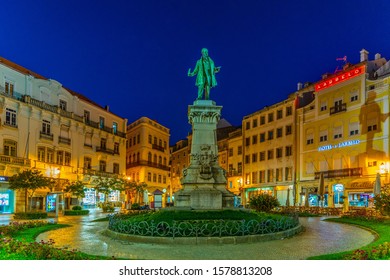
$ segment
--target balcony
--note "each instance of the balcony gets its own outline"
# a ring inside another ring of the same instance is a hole
[[[23,166],[30,166],[31,162],[31,160],[29,159],[18,157],[11,156],[5,155],[0,155],[0,163],[11,164]]]
[[[96,150],[96,152],[100,152],[110,154],[112,155],[117,154],[113,149],[109,149],[105,147],[98,147],[97,145]]]
[[[154,163],[149,161],[143,160],[140,161],[129,163],[126,164],[126,168],[130,168],[138,166],[145,166],[152,167],[167,171],[170,171],[170,167],[162,164]]]
[[[346,103],[343,103],[341,104],[330,108],[330,115],[342,112],[345,112],[347,109]]]
[[[95,176],[102,177],[115,178],[119,178],[119,174],[104,171],[89,169],[83,168],[82,171],[83,175]]]
[[[45,139],[53,141],[53,134],[48,133],[40,131],[40,139]]]
[[[71,139],[69,138],[67,138],[59,136],[58,139],[58,143],[69,145],[71,144]]]
[[[326,178],[331,178],[344,177],[348,177],[361,176],[362,174],[362,168],[360,167],[358,168],[350,168],[334,170],[330,170],[321,172],[315,172],[315,179],[319,179],[320,178],[320,174],[323,173],[325,179]]]
[[[152,144],[152,149],[158,150],[162,152],[166,151],[165,150],[164,147],[160,146],[156,144]]]

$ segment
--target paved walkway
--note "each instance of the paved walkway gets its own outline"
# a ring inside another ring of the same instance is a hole
[[[103,230],[107,228],[107,222],[90,222],[96,218],[106,216],[99,210],[92,210],[90,216],[67,216],[59,217],[58,222],[72,225],[70,227],[42,233],[37,237],[37,241],[53,239],[57,246],[75,249],[91,254],[129,259],[164,260],[299,260],[306,259],[311,256],[339,252],[359,248],[373,241],[375,237],[372,233],[363,229],[348,225],[323,221],[326,218],[318,217],[299,218],[305,228],[304,232],[287,239],[245,244],[232,245],[228,244],[220,245],[175,245],[153,244],[143,244],[114,240],[101,234]],[[0,216],[0,224],[8,223],[6,218]]]

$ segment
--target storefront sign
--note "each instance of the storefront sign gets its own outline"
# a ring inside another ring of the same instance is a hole
[[[316,84],[315,85],[315,91],[319,91],[330,87],[345,81],[362,74],[365,73],[365,66],[361,66],[359,67],[351,70],[335,76],[331,78],[322,81]]]
[[[324,151],[333,149],[356,145],[360,143],[360,140],[349,140],[351,141],[347,141],[339,143],[334,145],[330,145],[320,146],[318,149],[318,151]]]

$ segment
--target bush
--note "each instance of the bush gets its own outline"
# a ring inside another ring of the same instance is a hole
[[[131,210],[140,210],[140,205],[137,203],[133,203],[131,206]]]
[[[390,216],[390,186],[387,185],[382,188],[381,193],[380,195],[375,195],[374,202],[375,207],[382,215],[386,216]]]
[[[270,212],[273,208],[281,206],[280,205],[280,204],[276,197],[266,194],[259,194],[261,195],[251,197],[249,203],[250,207],[260,212]]]
[[[101,207],[103,211],[104,212],[113,212],[115,210],[114,206],[109,203],[103,203],[102,205],[101,203]]]
[[[64,215],[74,216],[77,215],[87,215],[89,214],[89,210],[65,210]]]
[[[47,213],[45,212],[19,212],[14,214],[14,219],[25,220],[42,219],[44,219],[48,217]]]
[[[74,207],[73,205],[72,210],[77,211],[78,210],[82,210],[82,207],[77,205],[75,206]]]

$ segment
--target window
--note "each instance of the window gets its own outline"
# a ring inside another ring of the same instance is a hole
[[[276,174],[275,178],[276,176],[276,181],[282,181],[282,168],[277,168],[276,170]]]
[[[230,158],[231,157],[233,156],[233,148],[229,148],[228,154]]]
[[[358,100],[358,91],[356,90],[351,92],[350,93],[350,101],[353,102]]]
[[[84,146],[92,147],[92,133],[87,132],[86,134],[85,132],[85,139]]]
[[[251,156],[247,155],[245,157],[245,164],[249,164],[250,162],[250,157]]]
[[[260,116],[260,125],[264,125],[265,123],[265,116]]]
[[[152,136],[150,135],[148,135],[148,143],[151,144],[152,144]]]
[[[163,184],[166,184],[166,176],[163,176]]]
[[[274,171],[273,169],[269,169],[267,170],[268,176],[267,175],[268,179],[268,182],[273,182],[274,180]]]
[[[250,145],[250,139],[248,136],[245,140],[245,145],[248,146]]]
[[[238,175],[239,174],[243,173],[242,172],[242,162],[239,162],[237,166]]]
[[[292,134],[292,125],[287,125],[286,128],[286,135],[288,135]]]
[[[100,147],[102,150],[106,150],[106,146],[107,142],[106,138],[101,138]]]
[[[246,124],[246,130],[249,130],[250,128],[250,121],[247,121]]]
[[[252,127],[255,128],[257,127],[258,123],[258,119],[256,118],[257,119],[253,119],[252,123]]]
[[[114,134],[117,134],[118,128],[118,124],[115,122],[113,122],[112,129]]]
[[[338,126],[340,127],[335,127],[334,130],[334,139],[338,139],[342,138],[342,126]]]
[[[89,157],[84,157],[84,169],[91,169],[92,165],[92,159]]]
[[[314,172],[314,164],[311,162],[307,162],[306,165],[306,173],[309,174],[313,174]]]
[[[377,130],[377,124],[372,124],[374,125],[370,125],[367,127],[367,131],[373,131]]]
[[[328,134],[327,130],[322,130],[324,131],[320,131],[320,142],[324,142],[327,141],[327,132]]]
[[[151,181],[151,172],[148,172],[147,177],[147,179],[150,183]]]
[[[292,106],[288,106],[287,108],[286,106],[286,116],[288,116],[292,115]]]
[[[292,154],[292,146],[286,146],[285,149],[285,156],[291,156]]]
[[[119,174],[119,163],[113,163],[113,173],[115,174]]]
[[[255,184],[258,182],[258,172],[252,172],[252,183]]]
[[[162,176],[160,175],[158,175],[158,183],[161,183],[162,181]]]
[[[349,135],[351,136],[358,135],[359,133],[359,123],[357,122],[353,122],[355,123],[350,123],[349,126]]]
[[[4,151],[4,155],[9,156],[17,157],[17,142],[10,140],[4,140],[4,145],[3,143]]]
[[[157,177],[155,173],[153,173],[153,182],[156,182],[157,181]]]
[[[106,172],[106,161],[102,160],[100,160],[99,163],[99,171],[104,172]]]
[[[285,170],[285,181],[289,181],[292,180],[292,167],[286,167]]]
[[[369,161],[368,163],[368,167],[372,167],[377,166],[377,161]]]
[[[283,129],[284,128],[277,128],[277,136],[276,134],[277,138],[278,138],[282,137]]]
[[[8,108],[6,108],[6,115],[5,124],[13,127],[17,127],[16,118],[16,111],[12,109]]]
[[[140,144],[140,134],[138,134],[137,137],[137,144]]]
[[[268,122],[272,122],[274,119],[274,114],[273,113],[269,113],[268,116]]]
[[[276,158],[281,158],[283,155],[283,148],[281,147],[279,148],[277,148],[276,151]]]
[[[259,170],[259,183],[264,183],[265,181],[265,170],[261,170],[260,172]]]
[[[91,122],[90,121],[90,112],[86,110],[84,110],[84,121],[87,123]]]
[[[272,150],[268,150],[267,153],[267,158],[268,160],[273,159],[274,155],[274,151]]]
[[[48,135],[52,134],[51,133],[51,123],[49,121],[45,120],[43,120],[42,125],[42,133]]]
[[[99,120],[99,128],[102,129],[105,127],[105,121],[104,117],[101,117],[100,115]]]
[[[59,101],[59,105],[60,109],[66,111],[67,109],[67,102],[63,100],[60,99]]]
[[[261,133],[260,136],[260,143],[264,142],[265,140],[265,133]]]
[[[6,81],[5,84],[5,94],[13,96],[14,90],[14,84],[10,82]]]
[[[265,152],[263,151],[259,153],[259,159],[260,161],[264,161],[265,159]]]
[[[119,143],[115,142],[114,145],[114,154],[118,154],[119,156]]]
[[[238,146],[238,155],[241,155],[242,153],[242,146]]]
[[[252,156],[252,161],[253,163],[257,162],[257,153],[253,153]]]
[[[314,139],[313,141],[314,137],[313,134],[309,133],[311,134],[307,134],[306,139],[306,144],[309,145],[314,143]]]
[[[67,152],[65,152],[64,163],[64,165],[69,166],[71,165],[71,153]]]
[[[47,152],[47,158],[46,162],[50,163],[54,163],[54,151],[53,149],[49,149],[48,147]]]
[[[253,135],[252,138],[252,144],[257,144],[257,135]]]
[[[283,110],[281,109],[282,110],[277,110],[277,118],[278,120],[283,118]]]
[[[249,185],[251,183],[250,178],[250,173],[246,173],[245,176],[245,184]]]
[[[38,161],[44,162],[45,160],[45,148],[43,147],[38,147]]]
[[[322,111],[326,111],[327,109],[327,102],[326,101],[322,101],[320,105],[320,109],[321,113]]]
[[[269,130],[271,131],[268,131],[268,140],[272,140],[273,138],[273,130]]]

